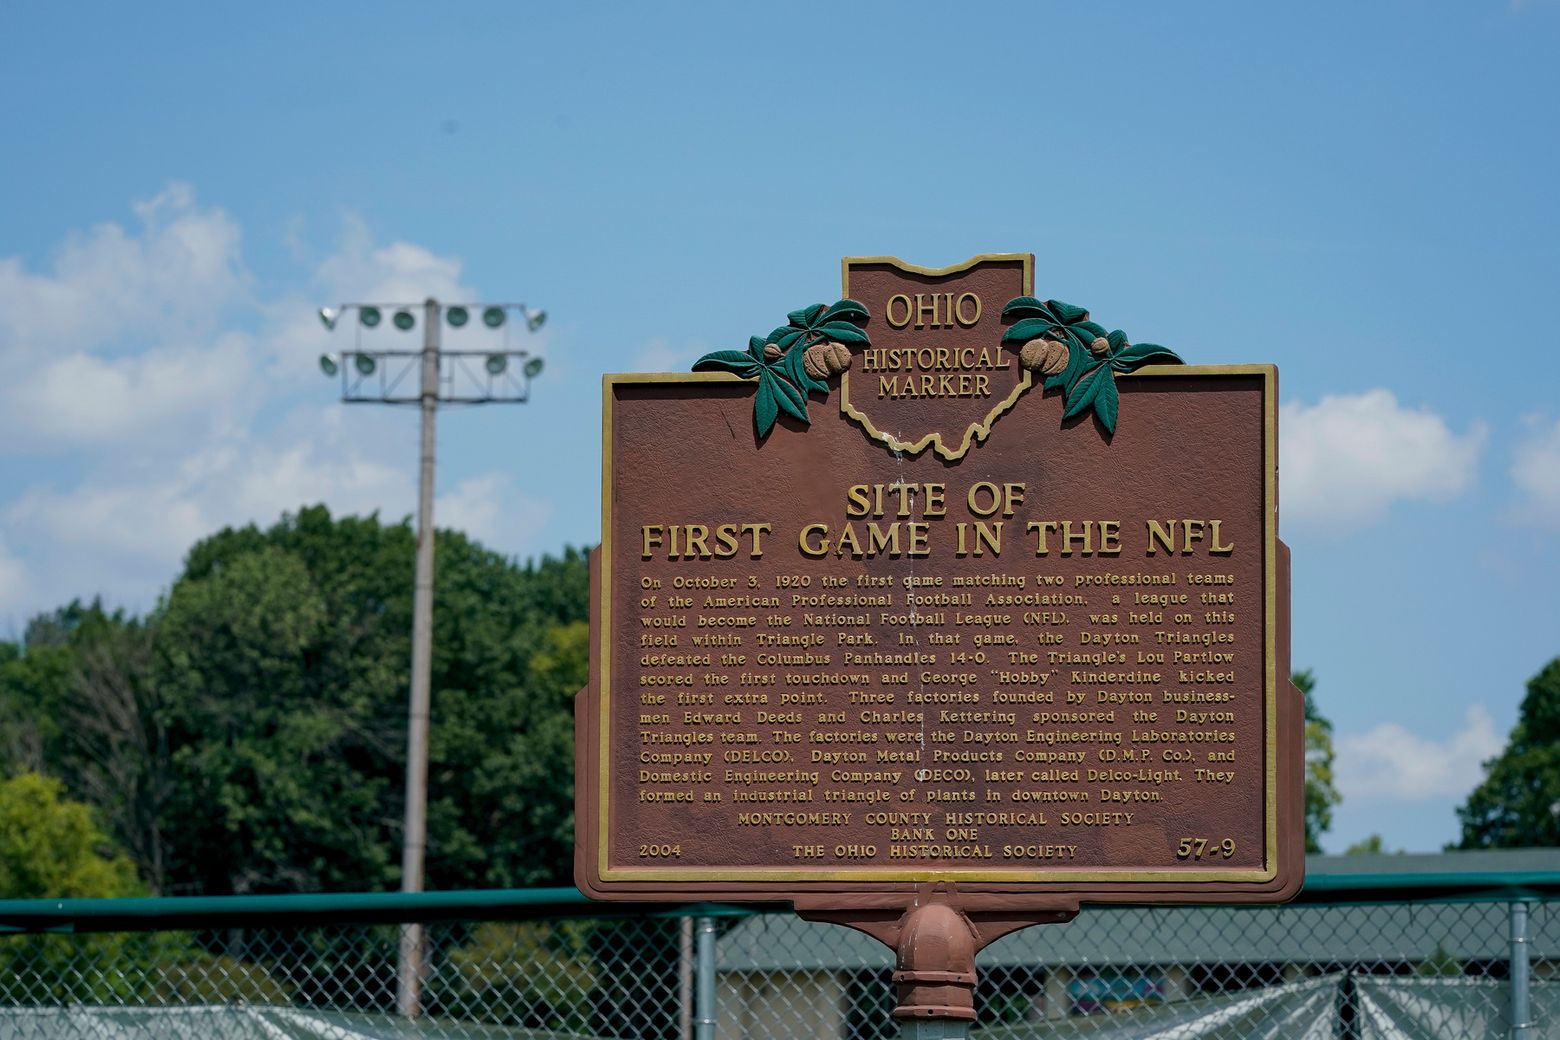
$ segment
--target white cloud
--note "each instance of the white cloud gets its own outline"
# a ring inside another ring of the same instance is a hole
[[[237,438],[162,460],[158,467],[110,476],[103,473],[64,492],[35,488],[0,509],[0,532],[32,548],[26,561],[7,556],[0,541],[0,603],[29,603],[28,570],[49,575],[48,590],[58,600],[104,593],[113,601],[146,608],[154,593],[171,582],[190,546],[221,528],[254,522],[264,527],[305,505],[324,501],[336,515],[378,513],[389,523],[415,513],[414,455],[385,431],[407,412],[388,413],[379,423],[362,412],[343,419],[339,405],[294,413],[282,426],[251,439]],[[489,473],[461,481],[435,501],[435,520],[440,528],[461,530],[489,548],[512,556],[536,551],[535,534],[551,516],[548,503],[522,495],[514,478],[506,473]],[[32,605],[46,610],[53,600]]]
[[[221,209],[200,206],[189,187],[175,184],[153,199],[134,204],[134,220],[68,236],[47,266],[30,270],[17,258],[0,258],[0,444],[24,459],[51,454],[35,479],[11,481],[0,493],[0,605],[0,623],[15,622],[71,599],[102,594],[109,602],[143,610],[173,580],[189,547],[226,525],[269,524],[304,505],[323,502],[337,515],[379,513],[388,523],[416,513],[416,424],[413,409],[344,408],[316,366],[317,356],[358,345],[397,348],[420,344],[420,333],[383,328],[369,333],[348,322],[330,334],[314,316],[320,303],[477,299],[462,281],[462,261],[405,241],[377,244],[362,223],[349,220],[338,244],[287,287],[255,286],[243,260],[241,230]],[[456,481],[437,501],[439,526],[464,530],[490,548],[513,555],[532,554],[552,507],[522,493],[515,477],[496,471]],[[474,349],[503,336],[479,326],[458,333]],[[544,341],[528,336],[526,346],[537,351]]]
[[[0,604],[14,604],[25,602],[29,592],[29,581],[23,563],[11,554],[3,538],[0,538]]]
[[[241,336],[225,336],[208,347],[156,347],[136,356],[105,358],[78,352],[43,361],[18,380],[9,384],[0,396],[1,428],[33,451],[47,444],[126,445],[195,424],[206,430],[250,406],[250,382],[253,372],[248,345]]]
[[[11,481],[0,493],[0,600],[6,610],[29,613],[96,593],[140,610],[173,579],[189,546],[226,525],[268,524],[303,505],[324,501],[337,515],[378,512],[390,523],[415,512],[416,421],[406,409],[344,409],[314,363],[319,354],[357,344],[355,327],[327,333],[314,317],[319,303],[473,299],[460,280],[462,262],[404,241],[379,246],[359,223],[350,222],[340,244],[293,286],[257,293],[243,261],[239,228],[221,209],[200,206],[188,186],[176,185],[135,207],[131,227],[109,223],[66,238],[46,268],[29,269],[17,258],[0,258],[0,442],[27,458],[47,450],[57,458],[34,481]],[[441,501],[440,526],[462,525],[487,544],[515,553],[534,548],[530,535],[547,518],[547,506],[520,495],[512,479],[495,473],[460,483]],[[376,345],[403,346],[419,336],[381,328]]]
[[[1336,530],[1360,527],[1379,521],[1394,502],[1409,500],[1444,502],[1456,497],[1473,485],[1488,431],[1477,422],[1466,433],[1454,434],[1442,417],[1427,408],[1413,409],[1401,406],[1393,393],[1382,388],[1355,395],[1326,396],[1315,405],[1285,404],[1280,411],[1280,483],[1283,517],[1317,528]]]
[[[141,557],[164,564],[175,561],[194,540],[210,531],[198,505],[182,494],[179,482],[112,484],[95,481],[65,492],[34,488],[6,508],[3,518],[7,529],[36,547],[81,554],[85,558],[119,555]]]
[[[130,232],[117,223],[100,224],[87,232],[69,236],[55,254],[51,272],[32,274],[15,258],[0,258],[0,344],[30,352],[49,351],[64,343],[83,349],[133,342],[148,334],[166,335],[171,331],[212,330],[228,307],[244,297],[250,280],[241,260],[241,237],[237,223],[220,208],[200,208],[189,185],[174,183],[157,197],[133,204],[140,226]]]
[[[390,521],[413,512],[414,501],[408,467],[400,467],[354,452],[335,454],[313,444],[295,444],[271,448],[252,457],[232,484],[231,497],[242,517],[267,521],[305,505],[326,501],[336,513],[358,514],[382,510]]]
[[[255,300],[237,223],[220,208],[200,206],[188,185],[174,184],[152,199],[133,203],[136,227],[107,223],[68,237],[46,271],[29,271],[18,258],[0,258],[0,442],[13,451],[79,446],[128,455],[174,440],[184,442],[246,428],[253,413],[276,388],[259,385],[268,380],[292,388],[318,385],[317,357],[355,344],[355,329],[346,325],[332,337],[314,315],[321,303],[472,299],[473,293],[460,282],[462,262],[404,241],[378,246],[360,222],[349,220],[337,249],[315,267],[311,290]],[[377,336],[389,345],[405,347],[407,334],[383,330]],[[221,331],[239,315],[254,332]]]
[[[412,303],[420,331],[422,318],[421,302],[430,296],[447,303],[474,300],[478,294],[461,280],[462,262],[456,258],[439,256],[420,246],[401,241],[378,247],[360,221],[350,219],[335,251],[318,262],[311,280],[310,297],[295,293],[262,303],[264,326],[259,353],[268,359],[265,378],[292,386],[319,384],[318,356],[354,347],[360,340],[355,315],[347,315],[332,334],[318,320],[318,307],[345,303]],[[377,333],[362,333],[362,345],[401,349],[421,346],[421,331],[401,332],[388,328],[388,319]]]
[[[227,525],[272,524],[283,514],[323,500],[336,514],[382,512],[391,520],[413,512],[415,501],[408,467],[394,465],[379,457],[389,446],[379,437],[347,435],[336,404],[295,413],[274,429],[223,438],[185,452],[163,452],[147,463],[121,472],[96,472],[65,491],[34,487],[0,509],[0,527],[16,544],[27,545],[27,571],[50,576],[45,591],[56,600],[102,593],[138,608],[149,606],[152,596],[176,576],[183,556],[194,543]]]
[[[656,337],[644,345],[635,355],[630,364],[630,370],[637,372],[682,372],[688,370],[693,362],[707,350],[678,346],[661,337]]]
[[[1560,525],[1560,418],[1547,427],[1535,419],[1530,422],[1532,434],[1515,448],[1510,473],[1513,482],[1522,494],[1523,500],[1518,509],[1520,517],[1540,523]]]
[[[1340,734],[1336,741],[1336,783],[1346,802],[1353,800],[1426,801],[1449,796],[1462,797],[1482,780],[1482,763],[1500,752],[1505,742],[1495,731],[1491,717],[1482,705],[1474,704],[1467,709],[1462,728],[1443,742],[1419,736],[1397,723],[1382,723],[1364,734]]]
[[[249,278],[241,259],[241,236],[235,222],[220,209],[199,207],[189,186],[174,184],[157,197],[133,205],[140,225],[132,231],[112,222],[69,237],[55,254],[50,271],[28,272],[17,258],[0,258],[0,443],[15,452],[79,444],[126,452],[141,442],[193,436],[249,409],[253,397],[245,391],[254,366],[246,336],[218,331],[224,318],[247,298]]]
[[[393,301],[418,302],[430,296],[450,302],[469,300],[473,296],[461,282],[462,262],[456,258],[439,256],[420,246],[402,241],[376,246],[367,228],[359,221],[349,219],[346,231],[336,251],[319,264],[314,282],[327,294],[327,303]]]
[[[534,547],[533,535],[549,518],[552,509],[547,502],[522,495],[513,477],[509,474],[493,472],[462,481],[452,491],[437,497],[435,504],[435,525],[440,528],[460,530],[490,549],[510,555],[522,555]]]

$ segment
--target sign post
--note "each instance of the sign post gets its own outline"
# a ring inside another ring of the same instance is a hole
[[[1276,371],[1270,366],[1187,367],[1173,351],[1098,325],[1083,308],[1034,296],[1032,256],[1002,253],[935,270],[881,257],[845,259],[840,301],[796,310],[774,331],[700,359],[690,375],[623,375],[604,378],[603,543],[593,560],[592,676],[577,702],[577,886],[596,899],[791,902],[803,917],[849,924],[897,951],[898,1018],[972,1021],[975,953],[1015,928],[1071,919],[1085,903],[1262,903],[1291,899],[1303,880],[1302,705],[1289,682],[1288,551],[1277,538]]]

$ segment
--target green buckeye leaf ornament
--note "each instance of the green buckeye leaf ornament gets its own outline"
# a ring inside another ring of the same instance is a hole
[[[1003,335],[1002,343],[1019,348],[1042,335],[1066,344],[1069,358],[1063,371],[1044,377],[1044,389],[1061,389],[1065,398],[1063,421],[1092,411],[1107,435],[1113,435],[1118,421],[1120,398],[1115,382],[1116,373],[1128,373],[1150,364],[1182,364],[1182,360],[1175,352],[1155,344],[1131,344],[1122,330],[1107,332],[1104,327],[1091,320],[1085,308],[1055,300],[1042,301],[1029,295],[1011,299],[1002,310],[1003,318],[1014,322]],[[1095,353],[1095,343],[1104,339],[1103,353]]]
[[[692,365],[694,371],[724,371],[745,379],[757,379],[754,401],[754,428],[760,440],[768,436],[782,411],[805,425],[810,422],[806,406],[810,393],[828,397],[828,381],[808,373],[805,364],[805,352],[816,344],[834,342],[851,347],[871,345],[868,334],[855,323],[867,321],[869,314],[865,306],[855,300],[843,299],[831,305],[817,304],[789,312],[788,323],[775,329],[766,337],[750,337],[748,351],[722,350],[705,354]]]

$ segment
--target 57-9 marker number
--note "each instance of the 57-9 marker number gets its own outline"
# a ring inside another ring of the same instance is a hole
[[[1184,837],[1179,840],[1176,850],[1176,858],[1183,860],[1189,859],[1196,860],[1217,856],[1227,859],[1232,858],[1236,850],[1236,844],[1233,838],[1226,838],[1216,843],[1207,838],[1190,838]]]

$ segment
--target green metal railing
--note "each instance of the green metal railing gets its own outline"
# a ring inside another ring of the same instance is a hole
[[[783,908],[593,903],[572,888],[460,892],[0,901],[0,1037],[334,1037],[610,1037],[681,1040],[837,1037],[843,1040],[889,1040],[900,1028],[890,1021],[892,954],[850,929],[802,922]],[[1297,901],[1283,907],[1088,907],[1074,923],[1023,930],[982,951],[974,1036],[1002,1040],[1078,1037],[1465,1037],[1560,1038],[1560,870],[1452,873],[1312,873]],[[429,924],[425,1007],[415,1022],[395,1015],[395,962],[400,924]]]
[[[408,893],[327,893],[280,895],[88,899],[0,900],[0,933],[37,932],[107,932],[208,927],[216,919],[225,925],[350,923],[354,924],[576,917],[745,915],[764,911],[748,906],[669,903],[608,904],[591,900],[574,888],[537,888]],[[1560,899],[1560,862],[1552,871],[1309,874],[1292,906],[1419,902],[1550,902]]]

